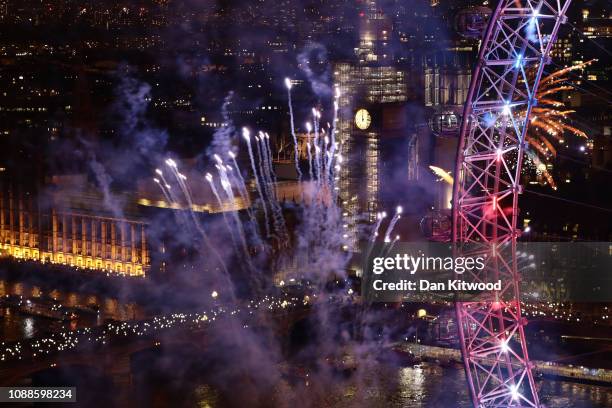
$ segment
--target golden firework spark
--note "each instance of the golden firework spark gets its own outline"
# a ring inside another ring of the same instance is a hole
[[[562,92],[574,88],[569,85],[565,85],[569,79],[569,74],[573,71],[583,69],[596,60],[592,60],[567,67],[554,72],[542,79],[537,94],[538,106],[533,107],[530,122],[530,127],[526,139],[527,143],[533,148],[534,152],[528,156],[534,164],[537,172],[543,176],[551,187],[556,188],[553,178],[544,163],[557,154],[557,145],[565,142],[564,136],[567,132],[575,137],[587,138],[587,134],[566,122],[570,114],[576,111],[569,109],[565,109],[565,103],[555,98]]]
[[[432,172],[449,184],[452,185],[454,181],[453,178],[448,172],[441,168],[436,166],[430,165],[429,167]]]

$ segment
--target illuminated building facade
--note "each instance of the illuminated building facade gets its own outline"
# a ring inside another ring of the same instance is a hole
[[[373,222],[381,206],[381,192],[386,171],[384,158],[386,140],[401,138],[405,120],[403,106],[407,98],[405,72],[392,66],[393,56],[389,46],[392,29],[391,21],[379,11],[375,1],[367,1],[366,10],[360,14],[359,44],[355,49],[356,61],[337,63],[334,68],[334,82],[340,89],[339,110],[339,118],[337,128],[341,154],[346,160],[340,171],[338,183],[340,197],[350,244],[355,245],[357,223],[365,216],[365,221]]]
[[[22,196],[16,197],[10,190],[8,194],[0,191],[0,255],[23,259],[117,273],[133,276],[146,276],[150,263],[146,235],[146,224],[140,221],[96,216],[74,212],[40,211],[36,209],[31,200],[25,200]]]
[[[167,225],[164,220],[168,218],[159,214],[171,214],[175,211],[192,211],[202,217],[213,216],[226,211],[241,211],[251,204],[237,197],[233,202],[216,203],[208,184],[194,183],[190,185],[193,202],[177,201],[167,202],[155,181],[148,179],[138,179],[136,192],[115,192],[106,197],[95,187],[88,183],[84,174],[50,176],[43,192],[33,193],[9,187],[0,188],[0,256],[124,275],[141,277],[165,271],[164,259],[168,256],[165,238],[160,238],[161,231],[174,228],[174,217]],[[277,191],[282,199],[295,200],[299,194],[289,185],[277,186]],[[151,233],[148,225],[156,225],[157,236]]]

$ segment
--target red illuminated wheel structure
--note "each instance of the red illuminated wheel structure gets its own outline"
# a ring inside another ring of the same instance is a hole
[[[476,407],[540,407],[524,333],[527,320],[522,317],[519,290],[520,275],[517,266],[516,240],[520,232],[517,228],[518,198],[522,191],[520,180],[526,133],[532,107],[537,105],[536,91],[560,25],[565,22],[565,13],[571,0],[501,0],[491,17],[481,45],[478,62],[475,68],[462,120],[453,195],[452,234],[456,253],[465,256],[486,256],[486,267],[477,273],[466,273],[462,279],[474,282],[502,282],[502,289],[485,297],[456,303],[459,336],[472,403]]]

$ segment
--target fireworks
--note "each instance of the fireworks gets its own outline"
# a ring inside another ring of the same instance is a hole
[[[575,110],[565,109],[565,103],[556,98],[560,92],[573,89],[571,85],[567,85],[569,72],[585,68],[594,61],[589,61],[564,68],[554,72],[542,79],[536,97],[538,104],[532,108],[529,131],[526,136],[526,141],[534,151],[527,150],[527,164],[532,164],[531,168],[535,169],[536,174],[541,175],[551,187],[556,188],[555,183],[545,163],[557,155],[557,145],[566,143],[563,135],[567,132],[575,137],[588,138],[584,132],[567,123],[568,116]],[[524,117],[526,112],[518,112],[519,117]]]
[[[302,175],[299,165],[299,158],[298,145],[297,138],[295,130],[294,119],[293,106],[291,96],[292,81],[288,78],[285,78],[285,85],[287,89],[288,101],[288,105],[290,117],[290,130],[294,143],[294,156],[295,166],[298,178],[298,181],[301,181]]]
[[[571,85],[562,85],[568,81],[568,74],[573,71],[582,69],[594,61],[589,61],[559,70],[542,79],[537,95],[538,105],[533,107],[530,119],[530,126],[525,139],[531,149],[525,149],[526,159],[524,169],[535,171],[537,175],[542,177],[552,188],[556,189],[556,184],[548,169],[547,162],[557,155],[557,144],[562,144],[566,142],[564,135],[567,132],[576,137],[587,138],[587,134],[566,122],[570,114],[576,112],[565,108],[565,103],[553,98],[560,92],[573,89]],[[430,170],[442,180],[452,185],[453,177],[445,170],[436,166],[429,166]],[[513,104],[506,104],[502,110],[502,116],[510,116],[513,112]],[[515,113],[520,119],[525,117],[525,111],[519,111]],[[506,152],[498,148],[497,155],[499,160]],[[490,115],[485,120],[495,122],[497,117]]]
[[[215,153],[211,158],[218,174],[205,173],[204,179],[209,186],[222,212],[223,224],[233,251],[227,257],[238,256],[254,280],[250,284],[255,293],[266,286],[263,271],[269,271],[270,265],[287,263],[281,258],[300,259],[300,266],[293,272],[301,278],[324,279],[329,273],[343,274],[349,258],[349,237],[344,229],[342,212],[337,201],[338,175],[343,159],[338,150],[335,136],[340,93],[337,86],[333,101],[333,109],[329,114],[332,123],[324,122],[325,112],[320,106],[311,108],[305,128],[307,133],[306,148],[308,155],[308,182],[302,182],[302,170],[297,155],[295,162],[302,201],[296,209],[300,215],[300,221],[295,227],[295,237],[290,237],[283,211],[284,204],[279,201],[276,176],[272,163],[272,152],[269,135],[264,131],[253,132],[245,126],[241,131],[243,142],[227,152],[227,159],[233,166],[229,166],[224,163],[225,158]],[[155,181],[173,207],[182,199],[186,199],[190,209],[193,205],[187,185],[187,178],[179,172],[180,163],[170,158],[165,161],[172,179],[167,180],[161,170],[155,168]],[[381,212],[371,234],[368,253],[377,238],[384,242],[389,250],[400,238],[392,233],[401,217],[403,208],[399,206],[384,231],[380,231],[386,212]],[[210,247],[206,229],[190,210],[187,214],[177,211],[176,216],[182,227],[195,226]],[[241,145],[247,149],[250,167],[249,177],[243,177],[235,152]],[[291,134],[295,136],[293,109],[291,105],[292,80],[285,80],[291,118]],[[246,206],[247,219],[239,214],[235,199],[234,191],[238,192]],[[249,179],[253,181],[256,199],[252,201],[247,187]],[[234,262],[230,259],[219,259],[219,264],[227,272],[226,262]],[[232,286],[232,278],[226,273],[222,279]],[[262,226],[256,216],[256,211],[263,215]],[[180,188],[171,193],[170,183]],[[297,152],[297,137],[293,137]]]
[[[403,210],[402,206],[399,206],[396,208],[396,212],[394,216],[390,222],[387,228],[384,238],[384,242],[387,243],[391,242],[391,235],[396,224],[399,220],[401,218],[401,214]]]
[[[432,171],[433,172],[443,180],[452,186],[454,181],[453,178],[448,172],[441,168],[436,166],[430,165],[429,167]]]

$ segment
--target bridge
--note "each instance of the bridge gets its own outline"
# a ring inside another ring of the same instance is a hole
[[[204,353],[214,337],[208,329],[211,325],[230,320],[235,315],[242,322],[248,321],[248,326],[273,328],[275,332],[281,335],[287,334],[292,328],[294,323],[306,317],[310,308],[283,301],[269,299],[258,303],[235,308],[217,307],[204,312],[194,313],[176,313],[165,316],[157,316],[146,320],[110,323],[101,326],[54,333],[44,336],[21,341],[0,344],[0,386],[13,386],[36,373],[46,370],[75,366],[84,367],[112,378],[118,390],[125,390],[129,384],[131,361],[133,356],[139,353],[159,349],[180,349],[188,347],[191,351]]]

